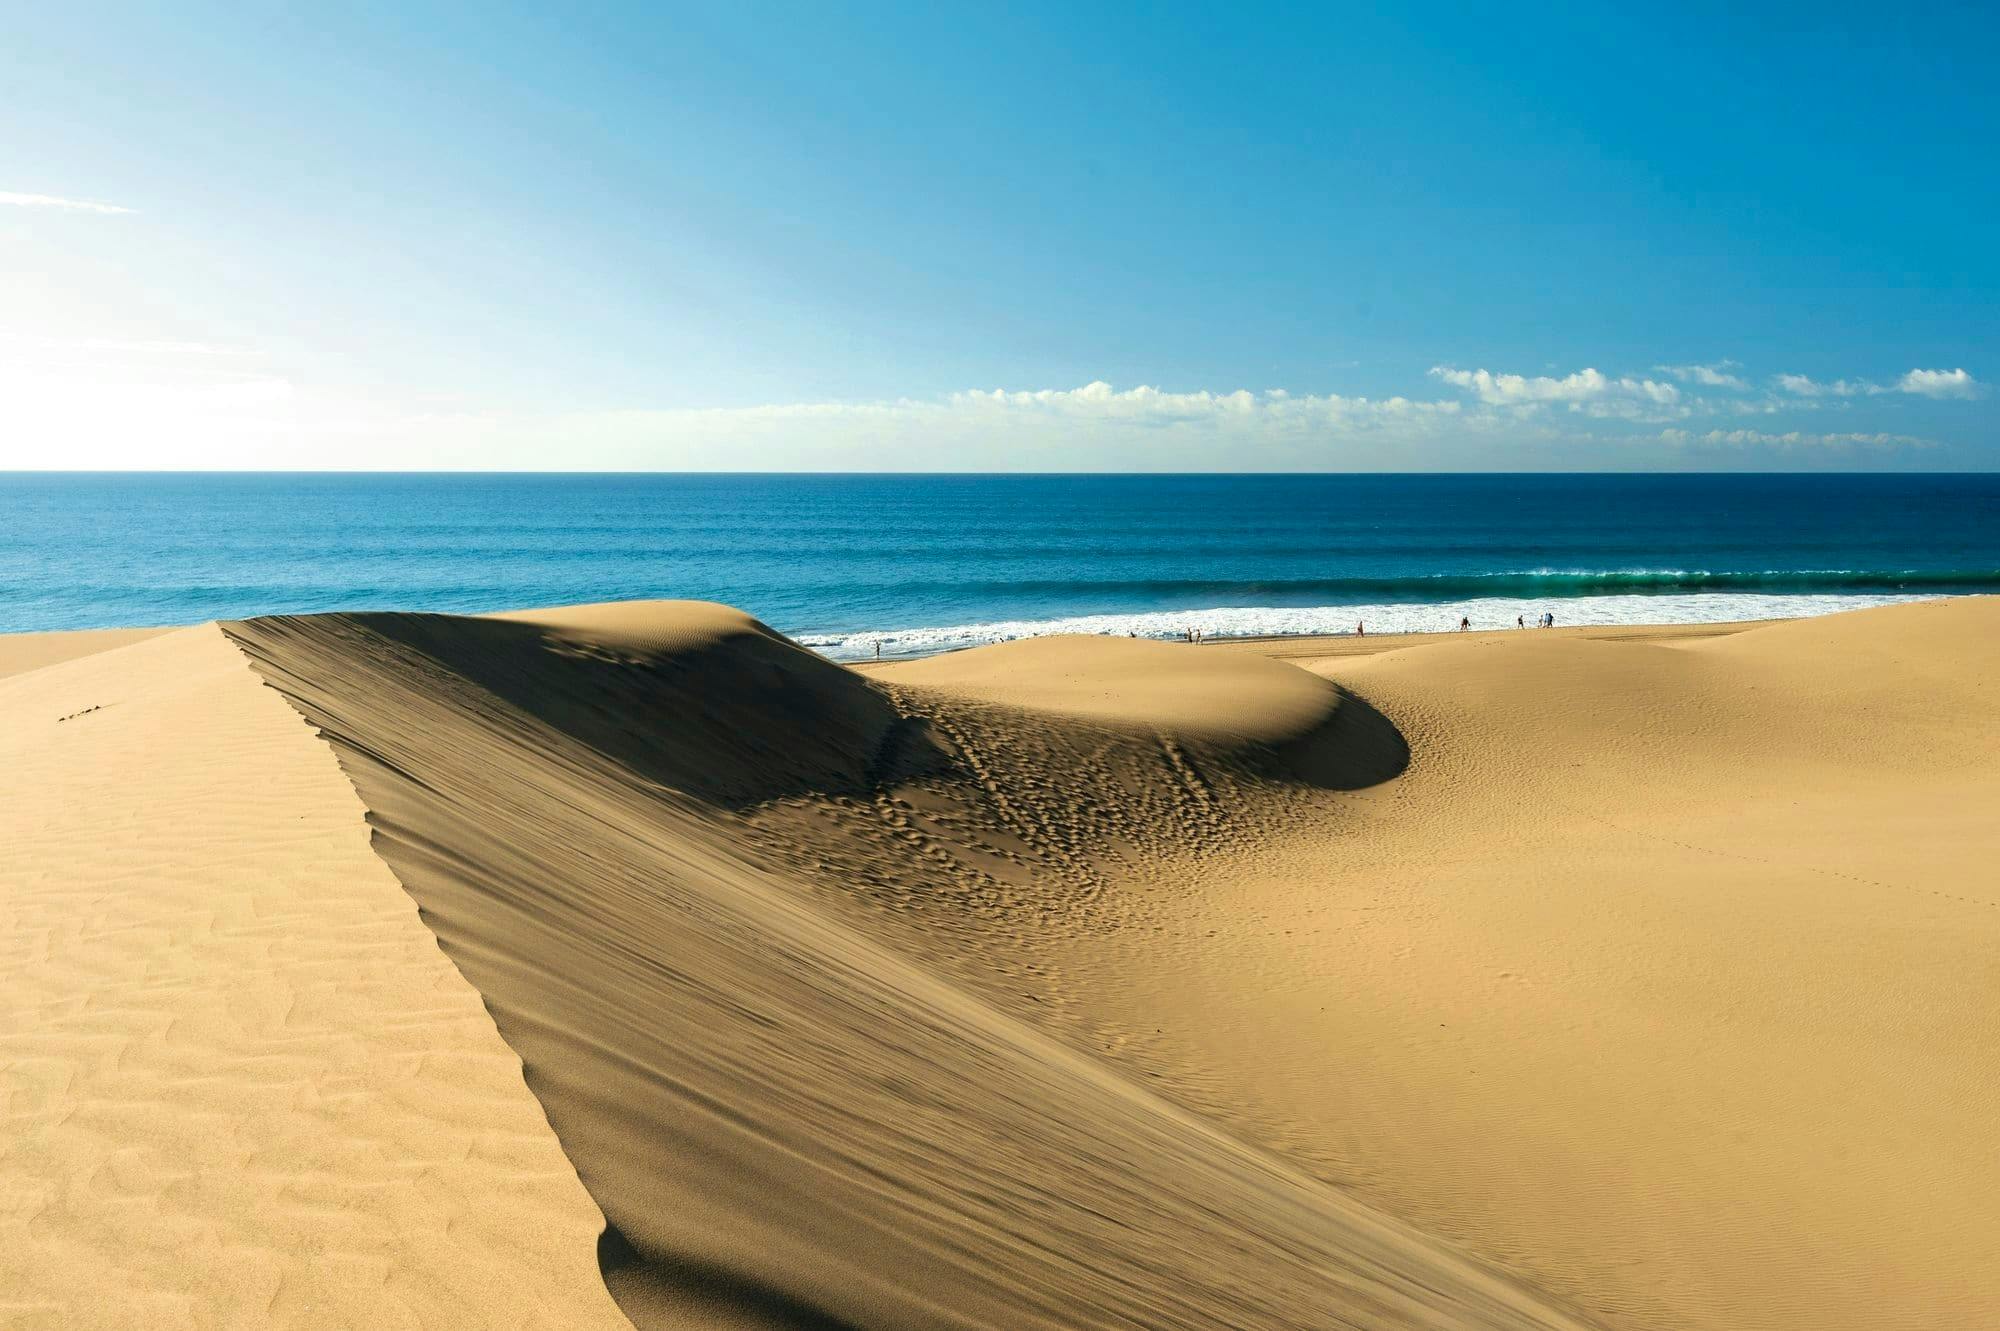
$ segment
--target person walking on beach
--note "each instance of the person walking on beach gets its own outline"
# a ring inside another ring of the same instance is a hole
[[[1470,626],[1469,617],[1462,617],[1459,626],[1459,632],[1468,631]]]
[[[1525,616],[1524,615],[1517,615],[1517,629],[1525,629]]]
[[[1553,612],[1549,612],[1546,617],[1546,627],[1553,628],[1555,619]]]
[[[1365,625],[1358,621],[1355,632],[1356,637],[1365,636]]]

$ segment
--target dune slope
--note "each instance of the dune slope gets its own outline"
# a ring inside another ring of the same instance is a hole
[[[1293,659],[1362,693],[1400,726],[1413,748],[1408,774],[1302,836],[1281,839],[1170,903],[1147,968],[1110,955],[1089,971],[1102,1020],[1158,1025],[1156,1063],[1229,1092],[1224,1110],[1379,1205],[1526,1271],[1620,1327],[1866,1331],[2000,1325],[2000,1126],[1991,1089],[2000,1075],[2000,890],[2000,603],[1982,597],[1878,610],[1686,639],[1590,641],[1526,632],[1312,660],[1307,644],[1286,647]],[[1254,1020],[1263,1037],[1248,1049],[1235,1033]]]
[[[1040,712],[1004,695],[862,680],[717,607],[663,604],[472,620],[382,614],[269,619],[228,626],[260,671],[326,736],[368,808],[376,847],[493,1015],[608,1225],[598,1253],[620,1307],[640,1326],[1097,1326],[1552,1327],[1590,1324],[1512,1277],[1475,1262],[1232,1134],[1034,1012],[1046,987],[1037,941],[1122,927],[1114,901],[1158,866],[1242,853],[1241,839],[1327,791],[1393,776],[1407,757],[1392,727],[1333,686],[1271,661],[1213,662],[1239,712],[1190,727],[1164,687],[1155,706],[1092,702],[1089,679]],[[1121,643],[1063,667],[1110,682],[1186,665],[1172,647]]]

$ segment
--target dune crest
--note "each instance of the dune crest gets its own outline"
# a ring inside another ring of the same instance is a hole
[[[1051,917],[1071,891],[1119,878],[1076,833],[1042,827],[965,742],[962,712],[934,693],[928,710],[718,611],[670,606],[616,613],[602,639],[594,610],[485,621],[371,614],[260,620],[228,626],[259,668],[331,742],[369,809],[378,851],[411,891],[448,954],[479,989],[610,1227],[602,1251],[607,1282],[639,1325],[1556,1327],[1587,1325],[1558,1305],[1243,1142],[916,960],[915,947],[954,901],[897,901],[921,881],[848,885],[788,877],[802,862],[770,853],[774,828],[831,819],[825,845],[844,845],[841,821],[866,806],[932,882],[959,882],[968,866],[938,860],[937,828],[992,834],[984,875],[1033,893],[1047,863],[1067,863],[1069,877],[1033,906]],[[1146,783],[1188,791],[1201,763],[1248,774],[1286,735],[1177,738],[1124,725],[1084,729],[1080,745],[1105,796]],[[1200,798],[1163,792],[1149,808],[1103,813],[1130,858]],[[834,713],[826,735],[784,749],[749,704],[766,699],[777,714],[808,706]],[[1296,724],[1315,731],[1338,712],[1338,691],[1284,674],[1286,686],[1325,704]],[[1020,925],[1019,902],[994,907]]]

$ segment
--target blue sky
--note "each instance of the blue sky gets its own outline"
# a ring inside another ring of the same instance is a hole
[[[469,6],[84,6],[20,7],[0,56],[0,465],[726,469],[1988,469],[2000,464],[2000,183],[1995,11],[1587,7],[1354,9],[1299,6],[597,6],[545,12]]]

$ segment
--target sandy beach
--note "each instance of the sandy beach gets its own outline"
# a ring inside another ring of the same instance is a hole
[[[373,613],[278,617],[175,630],[0,637],[0,938],[8,979],[0,1015],[0,1325],[32,1326],[1601,1328],[1613,1331],[1872,1331],[2000,1325],[2000,816],[2000,600],[1966,597],[1778,623],[1181,643],[1061,636],[848,669],[732,610],[699,602],[635,602],[486,617]]]

